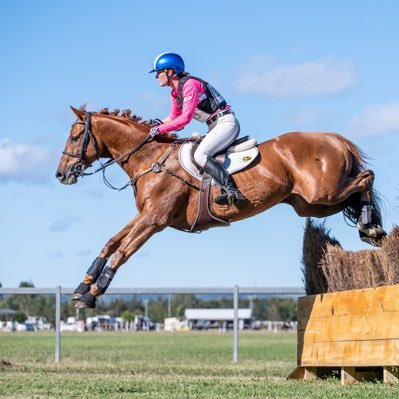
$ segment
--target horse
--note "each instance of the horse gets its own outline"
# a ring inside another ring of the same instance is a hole
[[[110,113],[107,108],[99,112],[87,112],[83,106],[79,109],[71,107],[77,119],[72,126],[56,172],[56,178],[65,185],[74,185],[79,177],[87,174],[86,169],[101,158],[109,159],[108,163],[117,163],[129,177],[134,193],[138,214],[119,232],[108,241],[90,267],[72,296],[77,308],[95,308],[97,296],[104,294],[118,269],[152,236],[168,227],[189,231],[196,219],[199,200],[198,182],[180,165],[177,148],[185,141],[172,135],[158,136],[152,139],[149,135],[149,124],[127,110],[120,114],[119,110]],[[341,212],[357,226],[361,239],[373,245],[380,245],[386,234],[382,227],[379,199],[373,188],[374,173],[366,168],[365,156],[355,144],[337,133],[325,132],[290,132],[258,144],[259,155],[251,165],[232,175],[233,180],[247,200],[240,206],[234,204],[218,205],[212,201],[220,192],[218,186],[211,186],[210,193],[209,209],[215,217],[230,223],[251,217],[281,203],[290,204],[299,216],[323,218]]]

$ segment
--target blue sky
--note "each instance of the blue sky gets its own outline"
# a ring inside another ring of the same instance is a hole
[[[137,213],[131,191],[116,192],[105,187],[100,176],[87,177],[72,187],[60,185],[53,176],[74,116],[68,107],[87,103],[90,110],[98,110],[104,107],[130,109],[145,119],[166,116],[169,110],[169,90],[160,87],[148,72],[156,55],[167,50],[182,54],[189,72],[211,82],[227,99],[239,118],[243,134],[250,134],[260,142],[289,131],[337,131],[355,142],[370,158],[371,167],[376,173],[375,187],[381,192],[386,206],[383,213],[387,230],[399,222],[398,134],[399,130],[399,26],[397,22],[399,3],[395,1],[310,1],[188,2],[182,7],[163,1],[140,2],[126,1],[20,1],[2,1],[0,17],[0,152],[1,244],[0,281],[4,287],[15,287],[22,280],[31,280],[37,287],[76,286],[105,243]],[[154,237],[120,269],[112,283],[113,287],[246,286],[298,286],[302,285],[301,256],[304,222],[288,205],[279,205],[256,217],[197,235],[186,234],[169,229]],[[341,214],[326,219],[332,234],[349,250],[366,249],[355,229],[346,225]],[[116,167],[106,175],[116,186],[125,184],[128,178]],[[194,122],[179,134],[187,137],[195,129],[205,134],[205,127]]]

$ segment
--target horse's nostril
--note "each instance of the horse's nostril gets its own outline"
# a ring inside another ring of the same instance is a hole
[[[63,172],[59,171],[57,171],[55,175],[55,177],[61,181],[65,178],[65,176]]]

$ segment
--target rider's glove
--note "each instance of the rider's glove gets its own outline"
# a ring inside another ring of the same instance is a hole
[[[152,138],[153,138],[160,134],[159,127],[157,126],[150,128],[149,136]]]
[[[149,125],[151,128],[154,127],[158,126],[164,123],[159,119],[157,118],[153,119],[151,119],[148,121]]]

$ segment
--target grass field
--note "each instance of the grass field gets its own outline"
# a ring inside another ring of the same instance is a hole
[[[287,381],[286,376],[294,369],[296,361],[296,334],[267,334],[263,332],[250,332],[240,333],[239,364],[232,364],[232,335],[208,332],[200,333],[178,333],[174,334],[160,333],[62,333],[62,361],[57,366],[54,362],[55,333],[36,332],[32,333],[0,333],[0,397],[13,398],[224,398],[318,398],[323,399],[352,398],[371,399],[399,397],[399,387],[375,383],[363,383],[342,387],[339,381],[334,379],[313,382]]]

